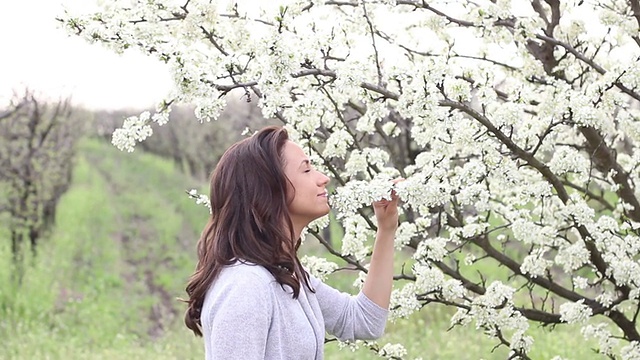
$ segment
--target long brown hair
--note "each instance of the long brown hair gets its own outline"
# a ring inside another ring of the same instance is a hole
[[[185,325],[198,336],[202,336],[200,316],[206,292],[224,266],[240,260],[260,265],[267,269],[281,286],[288,285],[293,289],[293,297],[298,298],[301,281],[310,288],[308,275],[301,266],[296,254],[301,239],[294,240],[294,229],[288,210],[288,203],[293,197],[293,187],[284,172],[283,149],[289,138],[286,129],[278,127],[266,127],[250,137],[234,144],[223,154],[212,175],[210,185],[211,216],[201,235],[197,245],[198,262],[194,274],[190,277],[186,289],[188,295]]]

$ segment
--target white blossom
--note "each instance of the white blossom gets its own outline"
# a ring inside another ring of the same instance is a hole
[[[314,256],[304,255],[300,260],[303,266],[305,266],[311,274],[321,280],[326,280],[327,275],[332,273],[338,269],[338,265],[325,259]]]
[[[461,308],[460,307],[452,317],[450,321],[451,326],[459,325],[463,326],[467,325],[473,321],[473,317],[468,310]]]
[[[604,291],[604,292],[598,295],[595,300],[602,304],[603,306],[608,307],[612,305],[614,300],[616,299],[616,295],[614,292],[610,291]]]
[[[583,277],[577,276],[573,279],[573,283],[576,288],[581,289],[585,289],[589,286],[588,281],[589,280]]]
[[[530,336],[525,334],[527,333],[523,330],[518,330],[514,332],[511,338],[510,344],[511,342],[510,348],[516,350],[520,352],[526,352],[530,351],[533,344],[535,340]]]
[[[391,193],[393,189],[393,184],[388,178],[384,178],[374,179],[370,181],[351,181],[346,185],[337,189],[335,195],[331,197],[331,203],[333,207],[337,212],[339,217],[354,213],[363,206],[369,205],[376,201],[383,199],[391,199]]]
[[[359,272],[357,277],[353,284],[354,287],[361,290],[364,284],[364,282],[366,279],[366,274],[363,272]]]
[[[340,349],[347,349],[351,351],[352,352],[354,352],[359,349],[361,344],[362,344],[362,341],[358,340],[354,341],[342,341],[338,340],[338,345]]]
[[[348,148],[353,142],[351,135],[344,129],[340,129],[331,134],[327,140],[325,149],[323,155],[326,157],[343,157],[346,155]]]
[[[442,261],[448,252],[446,248],[447,243],[447,239],[439,237],[435,237],[433,238],[427,238],[420,242],[414,254],[413,255],[414,259],[419,260],[427,259],[435,261]]]
[[[554,260],[558,265],[562,265],[565,272],[570,272],[578,269],[589,261],[590,254],[585,245],[583,241],[578,241],[568,246],[564,246],[560,248]]]
[[[371,133],[375,131],[375,123],[383,118],[388,114],[389,110],[383,103],[377,102],[369,103],[365,114],[359,118],[356,127],[356,131]]]
[[[607,327],[607,325],[603,323],[599,323],[594,325],[588,324],[582,327],[581,330],[582,335],[587,339],[591,339],[592,338],[596,340],[598,344],[598,350],[604,355],[612,355],[614,350],[618,346],[619,340],[613,336]]]
[[[354,175],[366,171],[369,165],[367,161],[367,156],[358,150],[355,150],[350,153],[346,164],[345,165],[345,175]]]
[[[307,227],[308,228],[316,232],[320,232],[321,230],[326,228],[329,224],[330,222],[330,218],[327,213],[327,215],[318,218],[311,222]]]
[[[445,80],[444,85],[445,83],[445,91],[450,98],[460,101],[466,101],[470,100],[470,84],[463,80],[450,78]]]
[[[519,240],[527,244],[541,245],[547,243],[549,239],[555,236],[555,232],[553,228],[549,227],[541,227],[533,222],[523,219],[519,219],[514,221],[511,227],[515,237]]]
[[[588,205],[586,201],[585,201],[576,194],[571,194],[571,203],[567,205],[564,211],[570,216],[580,225],[590,225],[594,223],[595,212],[593,208]]]
[[[447,279],[441,286],[442,289],[441,292],[443,298],[448,301],[453,301],[462,298],[464,294],[465,290],[463,285],[461,281],[456,279]]]
[[[463,261],[466,266],[471,266],[476,261],[476,257],[474,254],[470,253],[469,253],[465,255],[464,261]]]
[[[394,344],[388,343],[379,349],[378,354],[381,358],[382,357],[389,359],[400,358],[407,355],[407,351],[402,344]]]
[[[415,285],[416,291],[424,293],[433,291],[441,289],[445,280],[444,273],[443,275],[442,271],[436,268],[424,265],[416,264],[413,270],[416,278]]]
[[[391,294],[390,307],[390,320],[394,321],[395,319],[407,317],[416,311],[420,308],[420,304],[416,298],[416,288],[413,283],[409,283],[398,289],[394,289]]]
[[[402,222],[398,227],[394,241],[394,246],[396,250],[400,250],[411,241],[412,238],[417,235],[417,227],[414,223]]]
[[[503,305],[504,303],[508,303],[512,302],[515,289],[506,285],[499,281],[494,281],[487,287],[484,295],[477,297],[474,301],[475,304],[481,305],[489,307],[497,307]]]
[[[365,174],[367,170],[370,166],[375,166],[379,168],[383,168],[389,159],[389,154],[380,149],[374,148],[366,148],[361,151],[359,150],[353,150],[349,155],[347,163],[345,165],[345,176],[351,176],[359,174]]]
[[[345,218],[343,222],[344,228],[344,235],[342,239],[341,253],[345,255],[352,255],[359,260],[363,260],[369,251],[369,246],[366,245],[369,239],[373,238],[374,232],[369,228],[367,224],[359,215],[356,215]]]
[[[152,135],[152,129],[149,123],[151,117],[149,112],[145,111],[138,116],[133,116],[126,118],[122,127],[115,130],[112,136],[112,142],[118,149],[133,152],[136,142],[140,142]]]
[[[576,150],[569,147],[558,147],[555,152],[549,164],[550,169],[555,173],[559,175],[562,175],[568,172],[574,172],[586,176],[586,174],[589,170],[590,166],[589,160]]]
[[[586,321],[592,314],[592,309],[584,304],[584,300],[580,300],[574,303],[569,302],[560,305],[560,310],[561,320],[570,324],[577,323],[582,323]]]
[[[521,272],[528,274],[533,278],[540,276],[544,276],[547,270],[552,264],[551,260],[544,259],[544,255],[546,252],[546,250],[541,248],[536,248],[528,255],[524,259],[521,266]]]
[[[164,125],[169,122],[169,117],[171,109],[172,108],[163,109],[161,108],[156,110],[158,111],[152,115],[152,121],[156,123],[160,126]]]
[[[620,352],[621,352],[622,358],[624,360],[633,360],[640,359],[640,342],[636,341],[632,341],[627,345],[622,348]]]
[[[200,120],[201,122],[206,121],[217,120],[220,113],[224,108],[226,106],[226,102],[222,99],[218,99],[217,97],[212,96],[210,97],[198,99],[194,112],[196,118]]]
[[[629,285],[636,284],[640,283],[640,264],[636,261],[631,259],[625,258],[612,257],[610,261],[612,268],[612,273],[616,280],[621,284]]]
[[[199,193],[196,189],[192,189],[187,192],[189,197],[195,200],[196,204],[201,205],[203,205],[209,209],[209,213],[213,212],[212,211],[210,200],[208,196],[204,194],[199,194]]]
[[[386,135],[391,136],[396,136],[400,133],[399,129],[395,123],[391,122],[386,122],[382,127],[383,130]]]

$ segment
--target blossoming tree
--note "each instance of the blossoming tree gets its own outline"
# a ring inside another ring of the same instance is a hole
[[[405,203],[396,246],[411,250],[413,262],[400,273],[392,298],[393,316],[407,316],[433,302],[457,308],[451,325],[479,327],[509,349],[514,358],[527,359],[534,340],[528,331],[530,324],[581,324],[584,335],[602,356],[618,359],[640,358],[640,335],[637,322],[640,311],[640,204],[638,198],[640,154],[640,2],[636,0],[494,0],[460,1],[438,0],[343,0],[237,1],[222,5],[202,0],[133,0],[105,2],[100,12],[79,16],[67,13],[60,20],[73,33],[121,52],[134,47],[169,65],[177,88],[158,105],[156,113],[130,117],[113,135],[113,144],[128,151],[152,133],[152,126],[165,124],[172,105],[183,102],[197,104],[195,115],[200,120],[214,119],[225,106],[225,94],[240,90],[249,99],[257,99],[265,117],[281,119],[322,168],[337,179],[333,205],[346,233],[339,250],[317,237],[333,252],[364,273],[375,223],[366,204],[391,192],[388,179],[400,176],[406,179],[395,187]],[[335,267],[322,259],[306,258],[308,265],[319,274]],[[390,357],[402,355],[401,347],[388,346],[379,350]],[[499,266],[503,277],[481,270]]]
[[[71,178],[72,161],[78,140],[84,132],[84,128],[74,113],[69,99],[62,99],[55,102],[45,101],[33,90],[25,89],[20,91],[16,90],[8,105],[0,111],[0,227],[6,230],[7,238],[10,242],[12,260],[11,279],[14,285],[21,285],[29,258],[37,255],[40,245],[56,219],[56,207],[62,195],[67,191]]]

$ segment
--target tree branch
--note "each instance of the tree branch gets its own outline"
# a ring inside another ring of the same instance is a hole
[[[585,63],[602,75],[606,74],[607,71],[591,59],[588,58],[580,52],[570,45],[566,43],[549,36],[539,34],[535,36],[537,38],[551,44],[562,47],[568,52],[581,61]],[[640,94],[634,91],[623,84],[618,80],[612,84],[619,89],[624,93],[638,101],[640,101]]]
[[[580,186],[569,181],[565,179],[562,183],[567,186],[575,189],[581,192],[586,195],[591,199],[598,201],[602,205],[609,211],[614,211],[615,207],[608,202],[603,196],[596,194],[585,187]]]
[[[473,22],[457,19],[450,16],[441,11],[434,8],[428,4],[424,1],[402,0],[397,0],[397,5],[410,5],[416,8],[421,8],[432,12],[447,19],[451,23],[453,23],[465,27],[471,27],[476,25]]]
[[[597,169],[606,175],[612,170],[615,172],[612,177],[615,183],[619,185],[617,192],[618,196],[625,202],[633,206],[632,210],[625,210],[625,214],[634,221],[640,222],[640,203],[636,197],[634,190],[630,183],[629,174],[623,169],[621,165],[617,163],[616,155],[612,149],[608,147],[602,135],[595,129],[591,127],[579,127],[580,131],[587,141],[587,147],[592,156]]]
[[[366,6],[366,1],[362,1],[362,5],[365,19],[366,19],[371,37],[372,46],[374,50],[374,55],[376,66],[378,78],[378,86],[383,86],[383,77],[381,68],[380,63],[378,50],[376,44],[376,40],[375,38],[376,32],[373,26],[373,24],[368,14]]]
[[[213,31],[207,31],[203,26],[199,26],[199,27],[205,36],[214,47],[221,53],[225,56],[229,55],[222,47],[217,41],[214,37],[214,35]]]
[[[315,231],[309,230],[309,234],[310,233],[326,248],[329,253],[340,258],[349,264],[354,266],[359,270],[365,273],[368,273],[368,271],[361,263],[349,256],[346,256],[339,252],[334,249],[330,243],[329,243],[321,236]]]

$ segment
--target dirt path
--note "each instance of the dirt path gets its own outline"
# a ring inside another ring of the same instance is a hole
[[[184,251],[191,250],[195,235],[183,218],[181,228],[175,239],[171,239],[169,247],[166,240],[160,241],[156,226],[153,219],[141,212],[137,212],[136,203],[127,203],[123,195],[132,188],[130,183],[126,185],[119,182],[103,164],[99,156],[88,154],[87,158],[107,183],[108,190],[117,206],[127,206],[127,212],[117,212],[116,223],[113,227],[114,231],[111,236],[116,244],[121,250],[122,258],[119,268],[113,270],[119,273],[124,282],[125,294],[130,299],[123,299],[124,303],[146,303],[140,310],[147,313],[148,324],[140,324],[137,331],[146,333],[152,340],[161,337],[178,316],[182,316],[183,304],[176,299],[175,291],[166,288],[159,280],[159,272],[167,273],[176,270],[170,255],[177,250]]]

